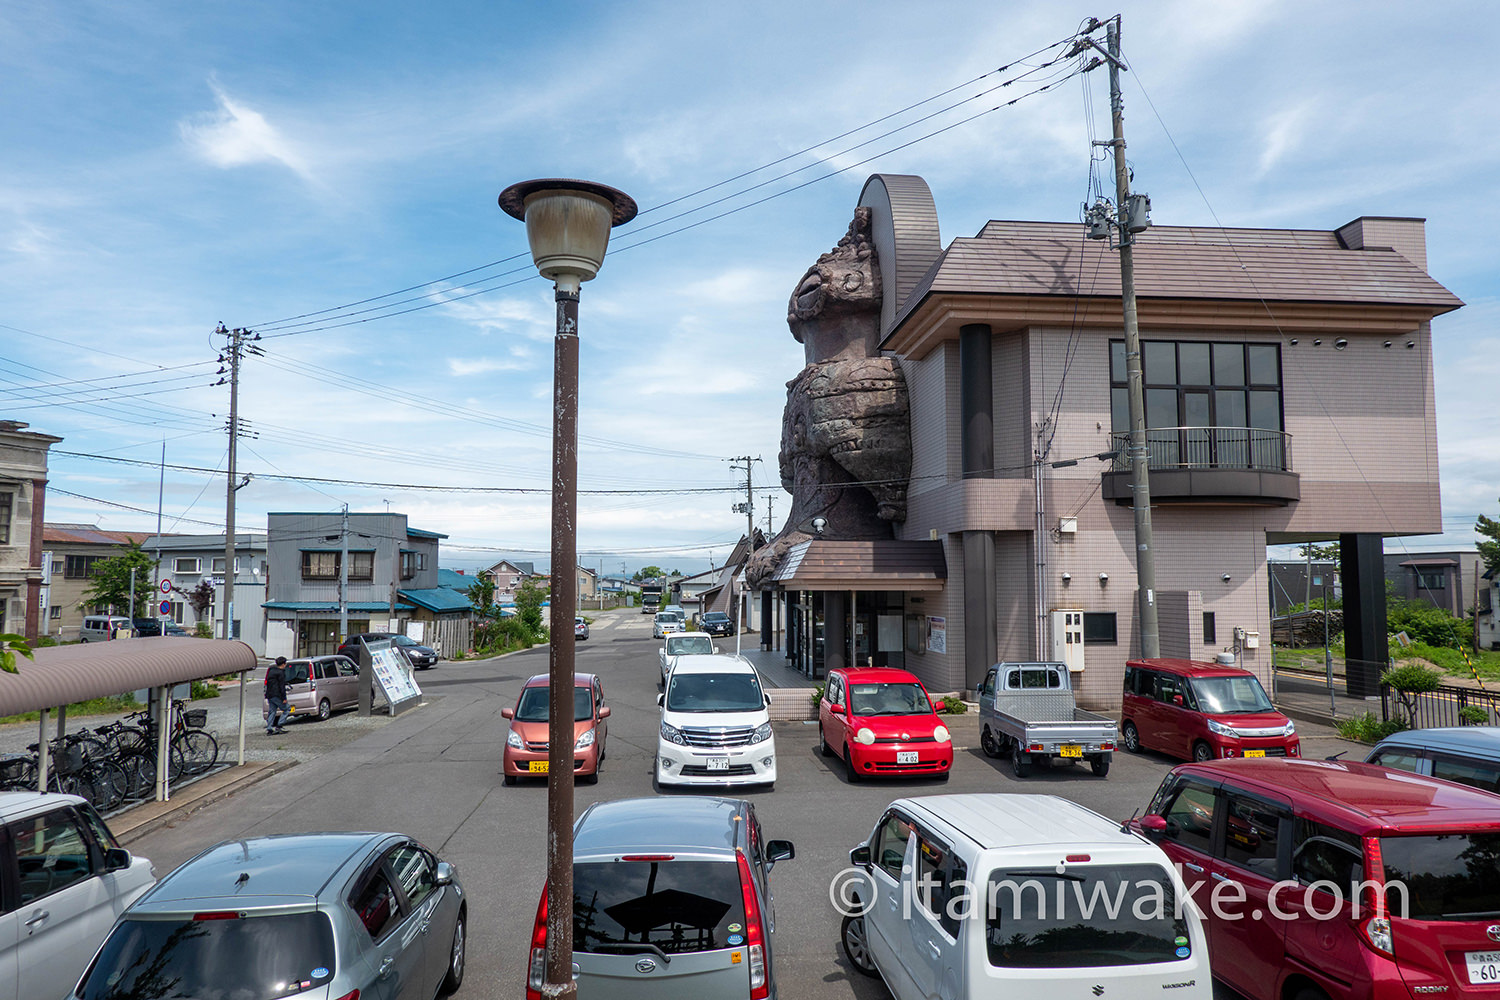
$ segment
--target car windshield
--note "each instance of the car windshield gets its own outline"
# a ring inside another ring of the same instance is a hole
[[[715,622],[723,622],[729,620],[728,615],[722,612],[707,612],[702,617],[704,621]]]
[[[682,674],[674,672],[671,677],[665,703],[667,710],[677,712],[752,712],[764,709],[765,702],[757,677],[749,673],[698,674]]]
[[[1388,893],[1387,904],[1393,914],[1402,914],[1402,895],[1407,896],[1406,913],[1416,920],[1492,920],[1500,916],[1500,833],[1455,833],[1433,835],[1381,837],[1380,844]]]
[[[650,954],[656,949],[669,955],[725,949],[738,946],[743,940],[744,904],[737,866],[733,861],[621,861],[575,864],[573,875],[574,949],[583,953]]]
[[[1210,714],[1247,714],[1273,712],[1274,708],[1258,680],[1251,675],[1236,676],[1193,678],[1190,683],[1201,711]]]
[[[271,1000],[313,991],[322,996],[332,979],[336,964],[332,928],[326,914],[311,912],[242,917],[231,911],[219,919],[191,920],[123,920],[109,935],[79,986],[76,995],[84,1000],[111,1000],[123,997],[149,997],[163,1000]]]
[[[394,635],[391,640],[394,645],[405,647],[413,647],[419,645],[415,640],[405,635]]]
[[[705,636],[682,636],[668,639],[667,651],[671,655],[711,655],[713,651],[712,640]]]
[[[548,722],[549,714],[550,692],[547,686],[523,688],[515,714],[516,721],[531,722]],[[584,721],[592,718],[591,688],[587,687],[574,687],[575,721]]]
[[[922,688],[917,683],[857,683],[849,685],[851,714],[862,716],[930,714],[932,708]]]
[[[995,967],[1066,968],[1137,965],[1178,961],[1190,955],[1187,923],[1174,902],[1175,893],[1168,872],[1158,865],[1130,864],[1106,867],[1045,868],[991,872],[988,888],[985,937],[989,963]]]

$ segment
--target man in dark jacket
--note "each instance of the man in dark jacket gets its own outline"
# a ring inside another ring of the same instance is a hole
[[[284,656],[278,656],[275,662],[267,671],[265,682],[265,694],[270,710],[266,724],[266,735],[285,733],[282,724],[290,717],[286,697],[286,680],[285,665],[287,661]]]

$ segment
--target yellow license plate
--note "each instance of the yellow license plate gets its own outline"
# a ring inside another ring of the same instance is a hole
[[[1244,751],[1244,756],[1248,758],[1256,758],[1265,757],[1266,755],[1265,750],[1254,749]]]
[[[1083,754],[1081,745],[1062,745],[1059,750],[1060,756],[1064,758],[1081,758]]]
[[[544,760],[529,761],[528,767],[529,773],[539,773],[543,774],[548,773],[549,765],[549,761]]]

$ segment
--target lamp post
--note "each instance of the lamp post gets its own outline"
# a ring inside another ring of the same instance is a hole
[[[541,995],[549,997],[574,997],[577,991],[572,979],[573,783],[575,634],[569,620],[560,628],[555,611],[571,612],[576,606],[577,427],[579,366],[578,307],[581,282],[594,279],[606,253],[610,229],[629,221],[637,214],[636,202],[623,192],[594,182],[546,178],[511,185],[499,195],[499,206],[508,214],[526,223],[528,241],[538,273],[555,283],[556,314],[551,542],[552,579],[549,672],[547,949]]]

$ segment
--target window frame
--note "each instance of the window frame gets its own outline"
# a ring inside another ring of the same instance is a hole
[[[16,493],[11,490],[0,490],[0,544],[8,545],[11,541],[11,530],[14,513]]]
[[[1107,612],[1095,612],[1083,611],[1083,641],[1085,645],[1110,645],[1115,646],[1119,644],[1118,629],[1118,613],[1113,611]],[[1100,627],[1107,619],[1109,627],[1109,638],[1103,638],[1103,633]]]
[[[202,561],[200,557],[174,557],[172,574],[198,574],[202,573],[201,565]]]
[[[306,581],[337,581],[340,576],[340,554],[339,550],[314,549],[302,549],[300,563],[301,580]],[[331,571],[325,571],[320,565],[326,562],[331,564]]]

